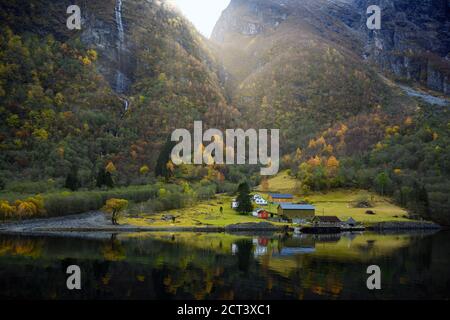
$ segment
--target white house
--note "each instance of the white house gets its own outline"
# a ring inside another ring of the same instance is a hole
[[[256,201],[258,199],[262,199],[262,198],[259,194],[255,194],[253,197],[253,200]]]
[[[238,208],[239,202],[236,201],[236,199],[233,199],[231,206],[233,210],[234,209]]]
[[[261,198],[259,198],[255,200],[255,203],[258,205],[268,205],[268,203],[265,199]]]

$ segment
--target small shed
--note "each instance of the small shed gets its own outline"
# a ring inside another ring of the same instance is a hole
[[[354,220],[351,216],[349,219],[345,221],[345,224],[350,227],[354,227],[358,225],[356,224],[358,224],[356,220]]]
[[[292,202],[294,198],[292,194],[269,194],[269,199],[271,202],[288,203]]]
[[[280,203],[277,210],[278,211],[278,215],[291,220],[294,219],[309,219],[314,217],[315,215],[315,207],[311,205],[304,204],[300,204]]]

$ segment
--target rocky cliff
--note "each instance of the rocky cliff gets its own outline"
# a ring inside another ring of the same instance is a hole
[[[394,79],[416,82],[433,90],[449,94],[450,64],[449,57],[450,41],[450,1],[444,0],[415,1],[407,0],[319,0],[315,1],[307,0],[232,0],[230,6],[225,10],[212,35],[213,40],[230,47],[236,41],[235,37],[256,37],[264,34],[268,39],[277,29],[285,31],[299,25],[296,41],[300,41],[302,34],[314,33],[325,41],[332,41],[335,45],[344,47],[367,61],[372,61]],[[369,30],[366,26],[368,5],[379,5],[382,11],[382,30]]]
[[[382,11],[382,26],[380,31],[371,31],[364,27],[366,19],[363,14],[358,24],[351,26],[359,31],[364,35],[364,56],[374,61],[384,70],[388,71],[396,78],[418,82],[433,90],[450,94],[450,1],[444,0],[389,0],[374,1],[364,0],[355,0],[353,4],[357,10],[364,13],[364,9],[373,4],[379,5]]]

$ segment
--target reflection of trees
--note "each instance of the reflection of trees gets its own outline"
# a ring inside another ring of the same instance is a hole
[[[116,234],[112,234],[109,242],[105,243],[102,249],[103,256],[105,260],[110,261],[120,261],[125,259],[126,257],[126,253],[125,248],[121,245],[121,241],[117,240],[117,236]]]
[[[238,259],[238,266],[239,270],[246,273],[249,271],[249,267],[251,263],[252,256],[253,244],[251,240],[244,239],[246,240],[240,240],[236,242],[238,249],[237,255]]]
[[[40,257],[42,253],[43,244],[43,240],[33,239],[14,238],[12,239],[4,239],[0,241],[0,256],[5,255],[17,255],[27,257],[35,258],[35,259]]]
[[[303,254],[286,257],[277,256],[277,246],[301,246],[316,241],[310,237],[285,239],[273,238],[267,245],[270,253],[254,260],[252,240],[248,238],[237,240],[238,252],[234,255],[209,247],[193,247],[190,242],[180,241],[173,242],[144,239],[117,240],[114,235],[105,242],[81,239],[73,252],[74,239],[44,238],[43,254],[36,260],[5,256],[0,258],[9,262],[0,265],[0,295],[42,298],[56,297],[61,298],[74,298],[72,294],[59,285],[66,280],[65,268],[61,269],[60,259],[64,256],[73,259],[62,263],[64,267],[73,263],[82,266],[84,281],[83,298],[113,299],[118,298],[173,299],[306,299],[329,298],[344,299],[369,299],[374,297],[365,288],[367,262],[379,265],[383,271],[383,281],[389,281],[389,287],[383,290],[382,298],[409,297],[445,297],[448,291],[450,261],[445,244],[450,237],[445,234],[441,236],[415,238],[409,246],[397,246],[404,243],[404,238],[368,235],[356,242],[367,248],[367,240],[375,240],[372,256],[361,252],[358,259],[336,252],[341,246],[326,242],[317,244],[323,248],[320,254]],[[21,238],[0,237],[0,248],[9,252],[29,252]],[[381,246],[386,246],[390,241],[395,250],[379,251]],[[27,281],[14,281],[18,275],[24,275]],[[20,243],[21,249],[10,249],[14,242]],[[341,249],[348,253],[347,242],[343,242]],[[412,290],[410,285],[424,287],[419,290]],[[223,238],[218,234],[217,244]],[[368,258],[361,260],[361,255]]]

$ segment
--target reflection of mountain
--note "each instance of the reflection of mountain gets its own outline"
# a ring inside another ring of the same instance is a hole
[[[24,240],[32,244],[39,244],[42,253],[34,259],[7,252],[0,256],[0,296],[12,297],[55,298],[97,298],[101,299],[126,298],[167,299],[171,298],[192,299],[266,299],[368,298],[373,298],[367,290],[361,291],[361,283],[365,284],[365,273],[360,271],[367,267],[368,260],[352,256],[346,257],[344,248],[350,239],[344,237],[336,244],[306,238],[302,239],[276,238],[258,241],[258,245],[267,246],[268,254],[254,259],[252,238],[242,238],[217,234],[200,235],[186,234],[160,235],[155,238],[151,235],[121,236],[116,239],[94,240],[51,237],[41,238],[0,236],[0,243],[19,243]],[[416,297],[426,293],[430,297],[444,297],[448,292],[446,284],[449,280],[450,261],[443,244],[447,243],[449,234],[444,233],[429,237],[409,237],[405,235],[373,235],[359,236],[354,239],[355,244],[365,245],[372,240],[373,251],[368,253],[359,252],[360,256],[366,257],[370,254],[370,262],[379,265],[391,275],[389,284],[384,288],[382,297]],[[78,264],[82,268],[85,281],[82,294],[68,292],[60,283],[65,283],[65,268],[70,264]],[[286,257],[273,255],[280,248],[298,248],[315,240],[317,252]],[[113,256],[121,259],[104,259],[105,248],[112,248]],[[240,250],[235,256],[230,253],[231,243],[236,243]],[[182,240],[197,237],[198,242],[191,242]],[[421,290],[414,290],[414,285],[419,285]]]

